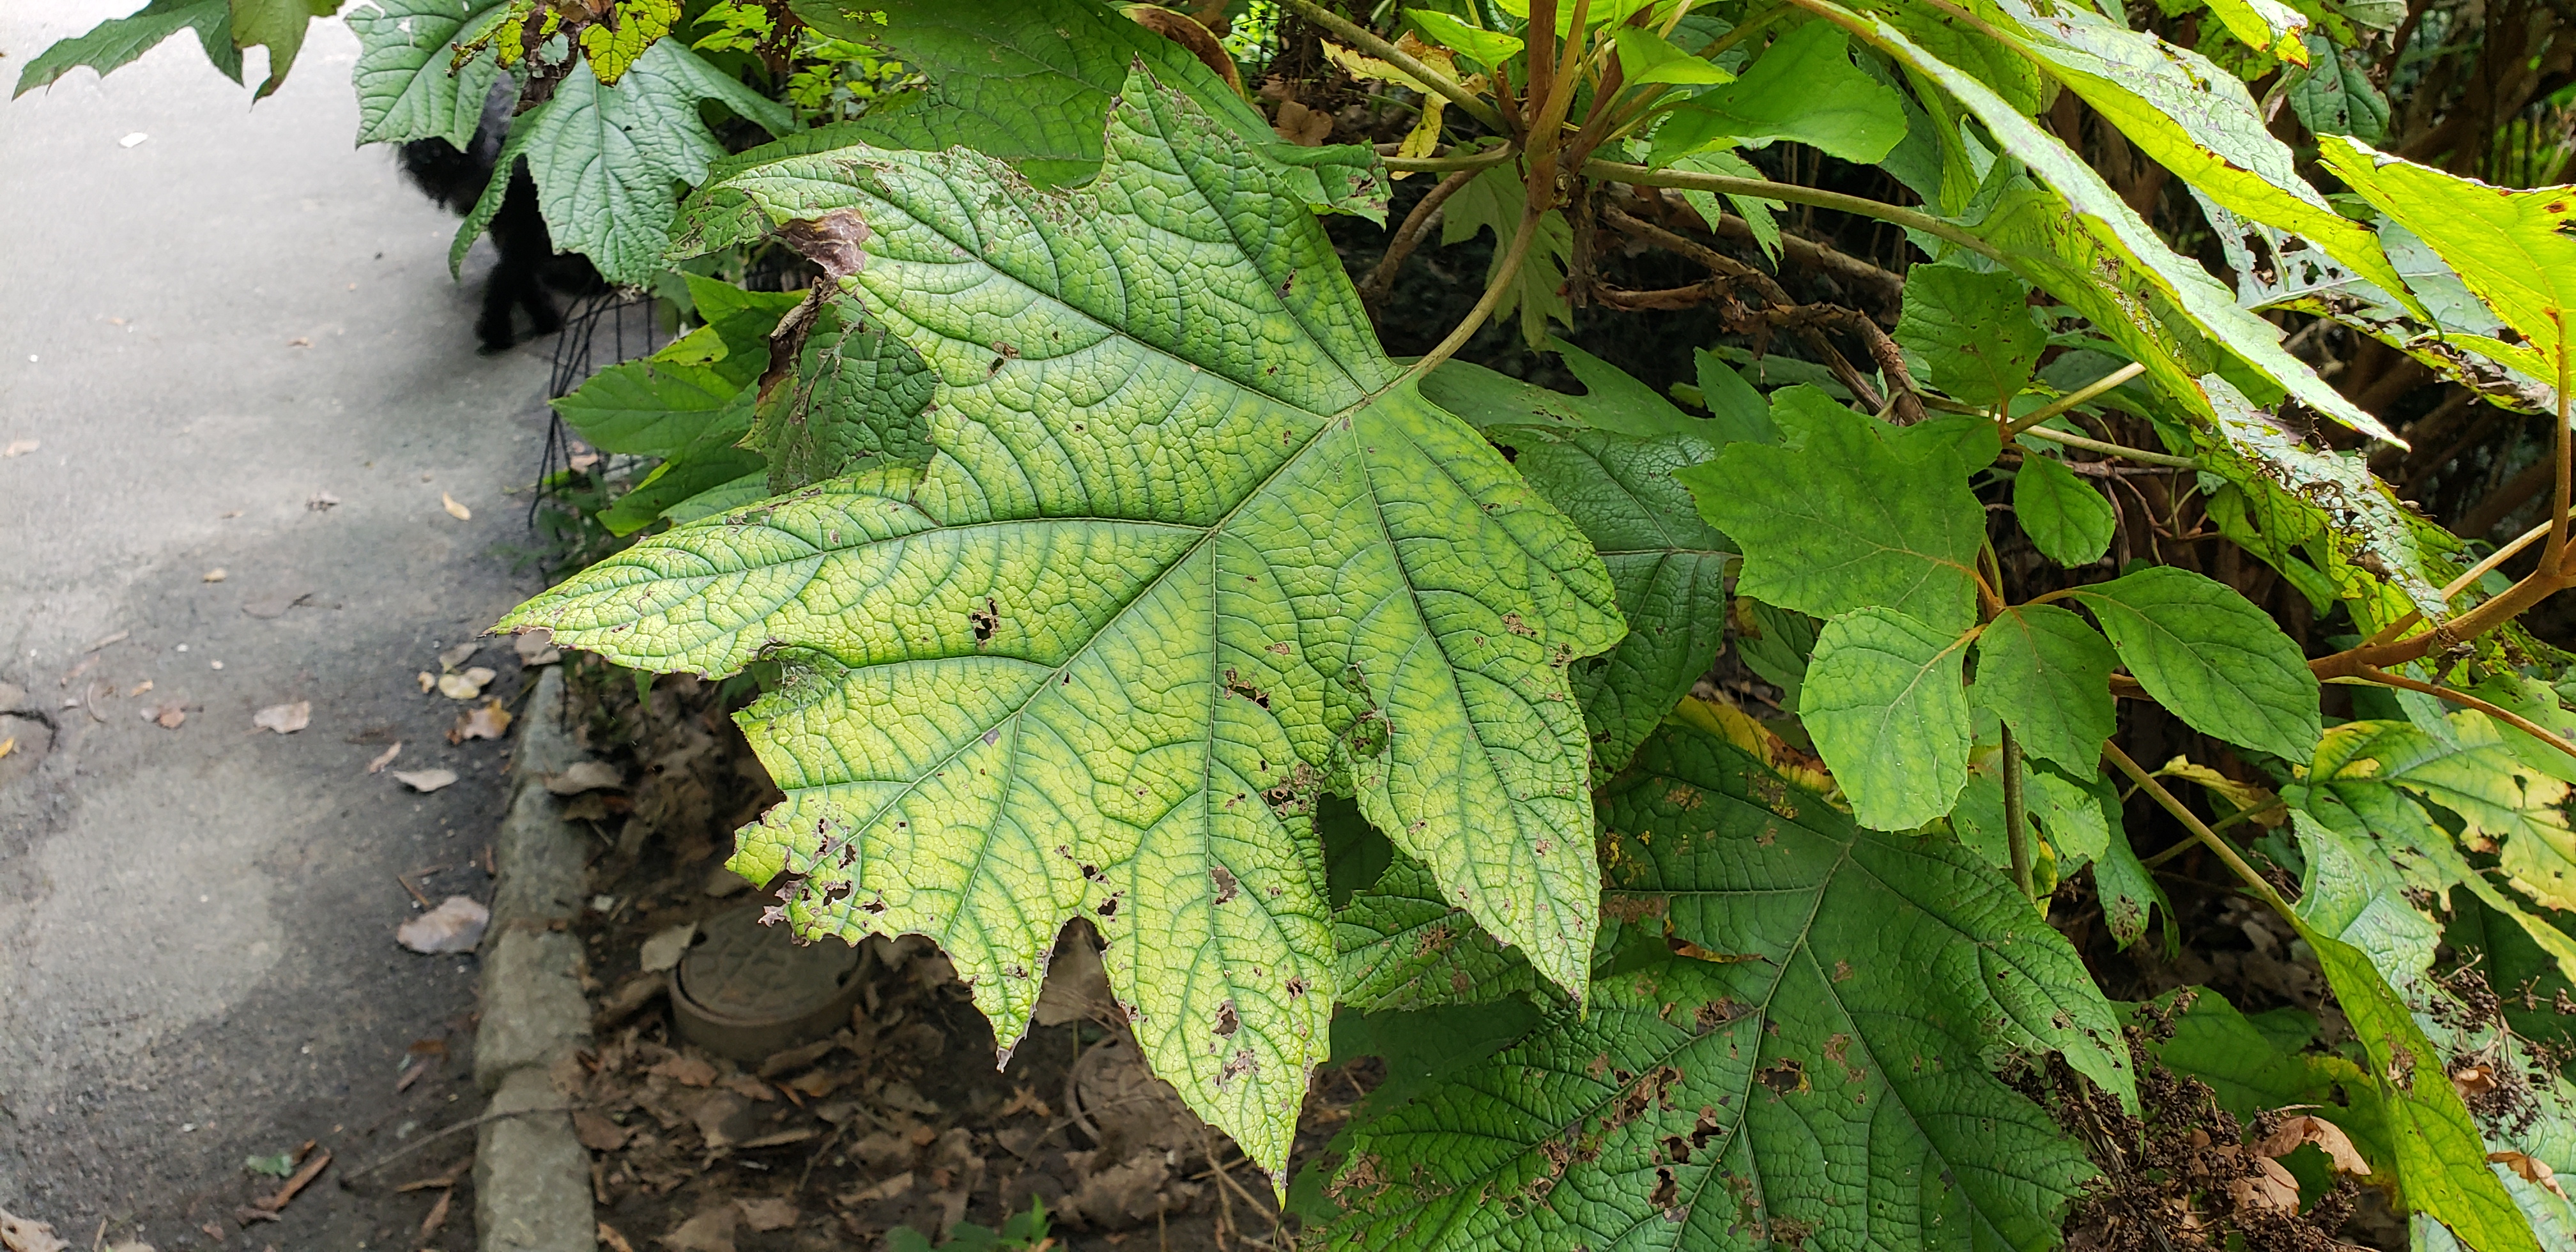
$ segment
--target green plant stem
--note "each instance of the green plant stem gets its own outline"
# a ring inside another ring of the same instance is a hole
[[[1504,163],[1519,155],[1517,146],[1506,145],[1461,156],[1418,157],[1380,156],[1380,161],[1387,169],[1405,172],[1475,172]]]
[[[2146,464],[2179,469],[2200,469],[2199,463],[2192,459],[2123,446],[2051,429],[2034,427],[2016,433],[2106,455]]]
[[[1287,6],[1305,20],[1329,31],[1356,49],[1398,67],[1498,133],[1508,130],[1501,116],[1490,104],[1394,45],[1311,0],[1286,0]]]
[[[2563,569],[2569,539],[2569,517],[2571,501],[2570,393],[2572,361],[2576,361],[2576,352],[2571,352],[2567,339],[2568,319],[2565,310],[2555,310],[2560,339],[2557,384],[2558,407],[2554,443],[2554,482],[2549,537],[2540,563],[2543,569]]]
[[[1527,201],[1532,211],[1544,211],[1556,205],[1560,153],[1565,149],[1564,125],[1581,78],[1581,65],[1590,0],[1574,0],[1567,36],[1531,123],[1525,146],[1528,153]],[[1542,19],[1548,23],[1548,34],[1553,35],[1553,9],[1542,16],[1541,5],[1532,5],[1531,18],[1533,33]],[[1540,52],[1535,41],[1529,47],[1534,67]],[[1540,94],[1533,82],[1533,96]]]
[[[2360,676],[2376,683],[2433,696],[2469,707],[2512,725],[2571,757],[2576,757],[2576,745],[2517,714],[2483,699],[2452,689],[2375,669],[2364,670]]]
[[[1917,211],[1859,197],[1798,185],[1670,169],[1655,169],[1639,165],[1595,159],[1585,163],[1581,170],[1586,176],[1607,181],[1779,200],[1869,217],[1944,239],[2001,263],[2007,259],[2001,250],[1955,223]]]
[[[1413,363],[1398,381],[1397,386],[1416,381],[1448,359],[1474,335],[1498,304],[1505,289],[1514,281],[1537,233],[1541,212],[1526,209],[1521,223],[1496,269],[1487,289],[1468,313],[1437,346]]]
[[[2103,754],[2114,766],[2133,780],[2161,806],[2183,823],[2197,841],[2211,850],[2251,889],[2282,916],[2297,925],[2304,925],[2286,899],[2231,846],[2116,745],[2106,741]]]
[[[2144,364],[2133,362],[2074,392],[2067,394],[2019,419],[2014,420],[2008,428],[2006,438],[2026,432],[2143,374]]]
[[[2017,741],[2009,727],[2002,729],[2001,752],[2001,773],[2007,841],[2012,876],[2016,886],[2025,897],[2035,899],[2032,850],[2026,820],[2026,812]]]

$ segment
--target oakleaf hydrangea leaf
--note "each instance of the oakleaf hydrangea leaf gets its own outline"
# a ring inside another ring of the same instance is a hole
[[[2196,730],[2295,761],[2305,760],[2316,746],[2321,729],[2319,685],[2298,648],[2267,615],[2227,585],[2176,566],[2150,566],[2112,581],[2073,589],[2068,596],[2092,611],[2123,663],[2152,697]]]
[[[550,99],[516,118],[497,165],[507,171],[524,158],[538,190],[539,205],[558,249],[582,253],[613,283],[641,284],[659,270],[678,210],[673,183],[696,183],[725,151],[700,115],[700,103],[709,99],[775,135],[792,130],[793,117],[784,107],[755,92],[667,38],[645,48],[614,86],[600,83],[586,62],[573,67]],[[498,211],[510,180],[495,177],[460,229],[449,251],[452,271]]]
[[[80,35],[59,40],[26,62],[13,89],[12,98],[56,81],[75,68],[86,66],[103,76],[127,64],[182,30],[193,30],[214,67],[238,84],[241,80],[241,54],[232,42],[232,16],[229,0],[155,0],[125,17],[107,19]]]
[[[930,458],[925,410],[937,383],[916,353],[869,320],[857,300],[827,288],[817,288],[803,307],[787,316],[773,344],[771,368],[760,379],[756,419],[744,444],[766,455],[770,489],[782,493],[850,471],[867,457],[882,456],[919,463]]]
[[[2055,457],[2027,451],[2014,480],[2013,509],[2022,529],[2042,554],[2063,566],[2088,566],[2101,559],[2116,531],[2116,514],[2108,500]]]
[[[1335,252],[1302,198],[1280,192],[1244,143],[1189,100],[1138,75],[1109,117],[1106,164],[1089,189],[1043,193],[984,155],[854,149],[786,158],[733,175],[728,190],[764,214],[936,377],[929,466],[868,471],[642,542],[514,612],[508,620],[638,668],[729,673],[762,656],[782,663],[784,683],[741,715],[750,742],[788,799],[745,833],[734,866],[755,881],[789,868],[803,877],[783,913],[805,934],[925,933],[948,951],[1006,1051],[1023,1036],[1058,929],[1085,916],[1103,935],[1111,983],[1154,1070],[1269,1170],[1283,1168],[1310,1066],[1322,1059],[1337,972],[1311,811],[1325,787],[1355,795],[1362,815],[1431,874],[1441,893],[1569,994],[1583,993],[1598,904],[1587,734],[1566,667],[1623,635],[1612,582],[1582,536],[1465,423],[1426,402],[1378,346]]]
[[[1339,950],[1340,1002],[1363,1012],[1418,1009],[1440,1004],[1484,1003],[1515,994],[1540,995],[1541,987],[1531,965],[1483,931],[1469,914],[1445,901],[1432,874],[1399,852],[1378,882],[1335,911],[1333,921]]]
[[[1595,776],[1604,777],[1620,768],[1708,667],[1722,645],[1727,609],[1725,575],[1733,550],[1725,537],[1701,520],[1674,470],[1712,459],[1716,450],[1707,440],[1684,433],[1641,439],[1597,431],[1560,432],[1530,427],[1492,427],[1486,437],[1516,454],[1514,463],[1531,486],[1581,528],[1610,572],[1630,632],[1611,653],[1575,663],[1573,683],[1593,732]]]
[[[352,9],[346,20],[362,48],[352,77],[361,113],[358,140],[360,144],[440,138],[461,151],[469,146],[501,69],[490,50],[480,50],[460,66],[454,64],[455,45],[507,11],[507,0],[376,0],[375,6]]]
[[[1976,682],[1972,690],[1976,704],[1996,714],[2017,733],[2023,751],[2089,778],[2100,766],[2103,744],[2116,730],[2116,715],[2107,680],[2117,660],[2105,638],[2075,613],[2052,605],[2034,604],[2013,607],[1996,615],[1978,638]]]
[[[1900,344],[1925,358],[1933,384],[1957,399],[1991,410],[2004,405],[2030,381],[2047,336],[2027,311],[2025,286],[2009,272],[1971,270],[1960,265],[1914,265],[1906,273],[1901,317],[1894,336]]]
[[[1773,396],[1773,422],[1783,430],[1787,446],[1742,442],[1726,445],[1719,460],[1678,471],[1707,519],[1739,546],[1745,555],[1737,591],[1766,603],[1826,618],[1867,605],[1899,609],[1934,631],[1955,635],[1975,622],[1974,564],[1985,537],[1985,512],[1965,482],[1967,469],[1935,426],[1893,427],[1834,404],[1810,388],[1789,388]],[[1993,451],[1992,422],[1984,426],[1986,455]]]
[[[1800,718],[1852,803],[1861,825],[1880,830],[1909,830],[1948,812],[1966,778],[1971,719],[1962,675],[1969,642],[1964,635],[1936,630],[1901,611],[1867,607],[1828,621],[1818,636],[1799,700]]]
[[[1747,1249],[1796,1243],[1819,1248],[2040,1247],[2055,1236],[2057,1216],[2093,1170],[2038,1107],[1988,1072],[2007,1052],[2053,1049],[2128,1104],[2136,1098],[2116,1020],[2075,953],[2004,879],[1947,838],[1875,834],[1714,735],[1675,725],[1645,746],[1635,767],[1603,793],[1605,911],[1644,932],[1614,946],[1586,1010],[1565,1009],[1498,1056],[1453,1071],[1408,1103],[1357,1123],[1334,1192],[1351,1213],[1332,1233],[1334,1247],[1397,1250],[1512,1248]]]

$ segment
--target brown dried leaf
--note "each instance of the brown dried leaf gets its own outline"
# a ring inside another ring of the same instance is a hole
[[[774,1197],[739,1200],[745,1221],[756,1231],[767,1232],[789,1228],[797,1222],[798,1210],[790,1200]]]
[[[424,793],[436,791],[457,782],[458,776],[454,771],[441,768],[415,771],[393,771],[392,776],[415,791]]]
[[[545,628],[537,628],[517,635],[513,641],[513,649],[521,664],[526,667],[537,667],[561,661],[561,652],[552,643],[551,631]]]
[[[64,1252],[71,1245],[55,1236],[50,1224],[17,1217],[0,1208],[0,1248],[10,1252]]]
[[[499,739],[504,737],[514,718],[497,699],[491,699],[460,716],[456,724],[449,733],[450,742],[460,742],[471,739]]]
[[[586,760],[575,763],[561,773],[547,777],[544,784],[549,793],[560,796],[568,796],[599,789],[616,789],[623,786],[623,774],[614,766],[597,760]]]
[[[576,1110],[573,1115],[576,1137],[585,1148],[596,1151],[613,1151],[624,1147],[632,1131],[598,1112],[587,1110]]]
[[[308,727],[311,719],[311,706],[308,700],[263,707],[254,714],[254,726],[269,730],[282,735],[294,733]]]
[[[703,1210],[660,1238],[659,1242],[674,1252],[736,1252],[733,1236],[739,1219],[738,1209],[732,1201],[725,1201]]]
[[[399,756],[403,746],[401,742],[397,741],[379,755],[371,759],[365,770],[370,774],[380,773]]]
[[[2240,1207],[2286,1213],[2297,1213],[2300,1206],[2300,1196],[2296,1178],[2271,1157],[2258,1155],[2251,1158],[2260,1170],[2258,1176],[2234,1180],[2230,1185],[2230,1194]]]
[[[2373,1169],[2341,1127],[2313,1115],[2297,1115],[2285,1119],[2278,1129],[2254,1145],[2253,1151],[2266,1158],[2282,1157],[2304,1144],[2314,1144],[2325,1154],[2334,1169],[2341,1172],[2367,1177]]]
[[[647,1074],[665,1077],[684,1086],[704,1088],[712,1085],[719,1074],[713,1065],[701,1057],[691,1054],[680,1054],[659,1062],[646,1070]]]
[[[2491,1163],[2504,1164],[2524,1180],[2539,1185],[2564,1199],[2568,1197],[2548,1163],[2518,1151],[2491,1152],[2486,1159]]]
[[[467,896],[450,896],[435,909],[406,921],[397,930],[397,940],[407,949],[426,954],[471,951],[478,945],[490,921],[489,909]]]

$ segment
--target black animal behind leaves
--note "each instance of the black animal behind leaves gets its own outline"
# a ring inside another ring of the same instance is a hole
[[[539,208],[536,185],[522,163],[513,163],[503,202],[487,227],[499,255],[489,277],[475,330],[485,352],[504,351],[518,340],[514,310],[525,309],[534,335],[554,334],[563,324],[553,296],[590,294],[604,289],[604,282],[585,257],[557,252]],[[461,215],[471,211],[496,173],[516,97],[515,86],[505,78],[487,99],[478,127],[464,152],[442,139],[417,140],[400,145],[399,161],[404,175],[434,200]]]

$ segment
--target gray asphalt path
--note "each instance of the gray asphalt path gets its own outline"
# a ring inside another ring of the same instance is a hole
[[[530,541],[521,521],[541,439],[544,345],[489,359],[472,350],[473,286],[451,284],[444,257],[455,222],[397,180],[388,150],[354,150],[353,37],[335,22],[317,27],[284,91],[255,107],[183,36],[103,81],[82,69],[50,90],[0,104],[0,449],[0,588],[0,714],[0,738],[19,742],[0,762],[0,1208],[51,1222],[78,1247],[138,1235],[161,1248],[224,1246],[346,1249],[408,1242],[431,1198],[314,1185],[275,1223],[237,1224],[244,1160],[318,1139],[344,1170],[477,1111],[463,1068],[476,971],[472,957],[425,958],[397,948],[392,931],[415,907],[395,875],[434,868],[426,893],[490,894],[474,861],[497,818],[506,744],[444,741],[461,705],[417,691],[414,677],[536,585],[503,551]],[[136,7],[135,0],[11,0],[0,8],[0,82],[53,40]],[[398,739],[400,768],[448,767],[464,780],[418,796],[364,766]],[[450,1061],[402,1094],[394,1086],[409,1047],[443,1038]],[[283,736],[254,728],[255,709],[309,700],[311,726]],[[504,642],[480,656],[512,694],[519,670]],[[171,700],[186,710],[177,730],[140,715]]]

